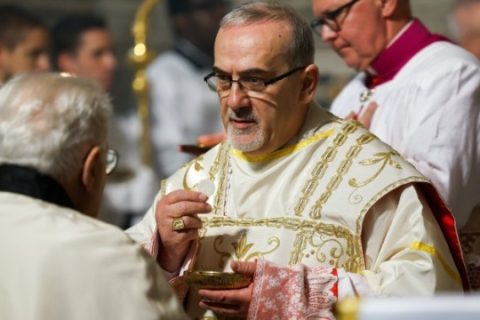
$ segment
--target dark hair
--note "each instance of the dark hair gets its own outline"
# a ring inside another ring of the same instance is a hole
[[[94,14],[86,13],[82,13],[78,14],[71,14],[63,17],[56,23],[52,29],[52,38],[53,42],[52,55],[52,64],[58,69],[57,61],[60,54],[65,53],[69,53],[74,54],[78,48],[81,38],[84,33],[93,29],[107,29],[107,24],[103,18]]]
[[[34,15],[30,12],[18,6],[10,4],[3,5],[0,5],[0,43],[11,50],[15,48],[17,44],[23,41],[27,32],[33,29],[43,29],[48,32],[48,29],[41,19]]]

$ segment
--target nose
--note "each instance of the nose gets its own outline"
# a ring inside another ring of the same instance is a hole
[[[323,41],[327,42],[332,40],[336,38],[337,34],[337,32],[333,30],[327,25],[323,25],[321,32],[321,36]]]
[[[106,70],[111,73],[114,71],[117,65],[117,59],[114,53],[112,52],[110,52],[102,56],[102,64],[105,70]]]
[[[36,67],[35,65],[36,71],[49,71],[50,69],[50,60],[47,53],[39,55],[36,61]]]
[[[230,89],[226,92],[228,94],[227,99],[228,104],[229,108],[235,110],[246,106],[246,100],[248,100],[248,97],[244,91],[240,86],[238,82],[233,82]]]

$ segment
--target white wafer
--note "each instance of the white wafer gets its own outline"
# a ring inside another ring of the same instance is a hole
[[[202,180],[196,184],[195,189],[199,192],[201,192],[209,197],[213,194],[215,190],[215,186],[214,183],[207,179]]]

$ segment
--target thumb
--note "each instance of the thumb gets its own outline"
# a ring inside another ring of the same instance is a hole
[[[234,272],[250,276],[254,276],[256,269],[256,261],[250,262],[232,261],[231,263],[231,267]]]

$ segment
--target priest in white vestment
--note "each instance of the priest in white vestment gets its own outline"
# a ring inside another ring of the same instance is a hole
[[[469,255],[476,247],[478,257],[468,256],[472,263],[476,261],[480,270],[480,222],[477,208],[480,202],[480,62],[472,55],[442,36],[431,33],[419,20],[412,17],[409,1],[386,0],[380,3],[369,0],[340,1],[332,0],[313,0],[314,14],[318,17],[311,23],[324,40],[335,50],[348,66],[360,72],[341,92],[332,104],[331,112],[340,117],[354,117],[364,122],[375,135],[398,151],[434,184],[454,215],[462,238],[465,254]],[[476,287],[480,288],[480,277],[476,276]],[[476,245],[474,241],[475,234],[478,239]]]
[[[309,26],[290,8],[282,5],[257,2],[240,7],[224,17],[216,39],[214,70],[204,79],[218,94],[228,140],[189,163],[164,182],[154,204],[141,223],[128,230],[129,234],[147,248],[166,272],[170,273],[171,281],[180,294],[185,294],[188,315],[197,318],[210,319],[228,317],[256,319],[333,319],[332,304],[339,299],[351,295],[397,296],[428,295],[447,291],[460,292],[467,283],[453,218],[425,177],[393,150],[356,122],[341,120],[313,104],[319,69],[313,64],[313,37]],[[186,271],[232,271],[252,277],[252,282],[242,289],[210,290],[186,286]]]
[[[10,80],[0,91],[0,257],[0,319],[17,320],[38,320],[173,319],[185,319],[186,315],[160,269],[143,248],[131,240],[119,229],[95,219],[99,207],[106,176],[115,168],[118,157],[107,145],[107,122],[111,109],[109,98],[95,85],[87,80],[47,73],[26,75]]]

